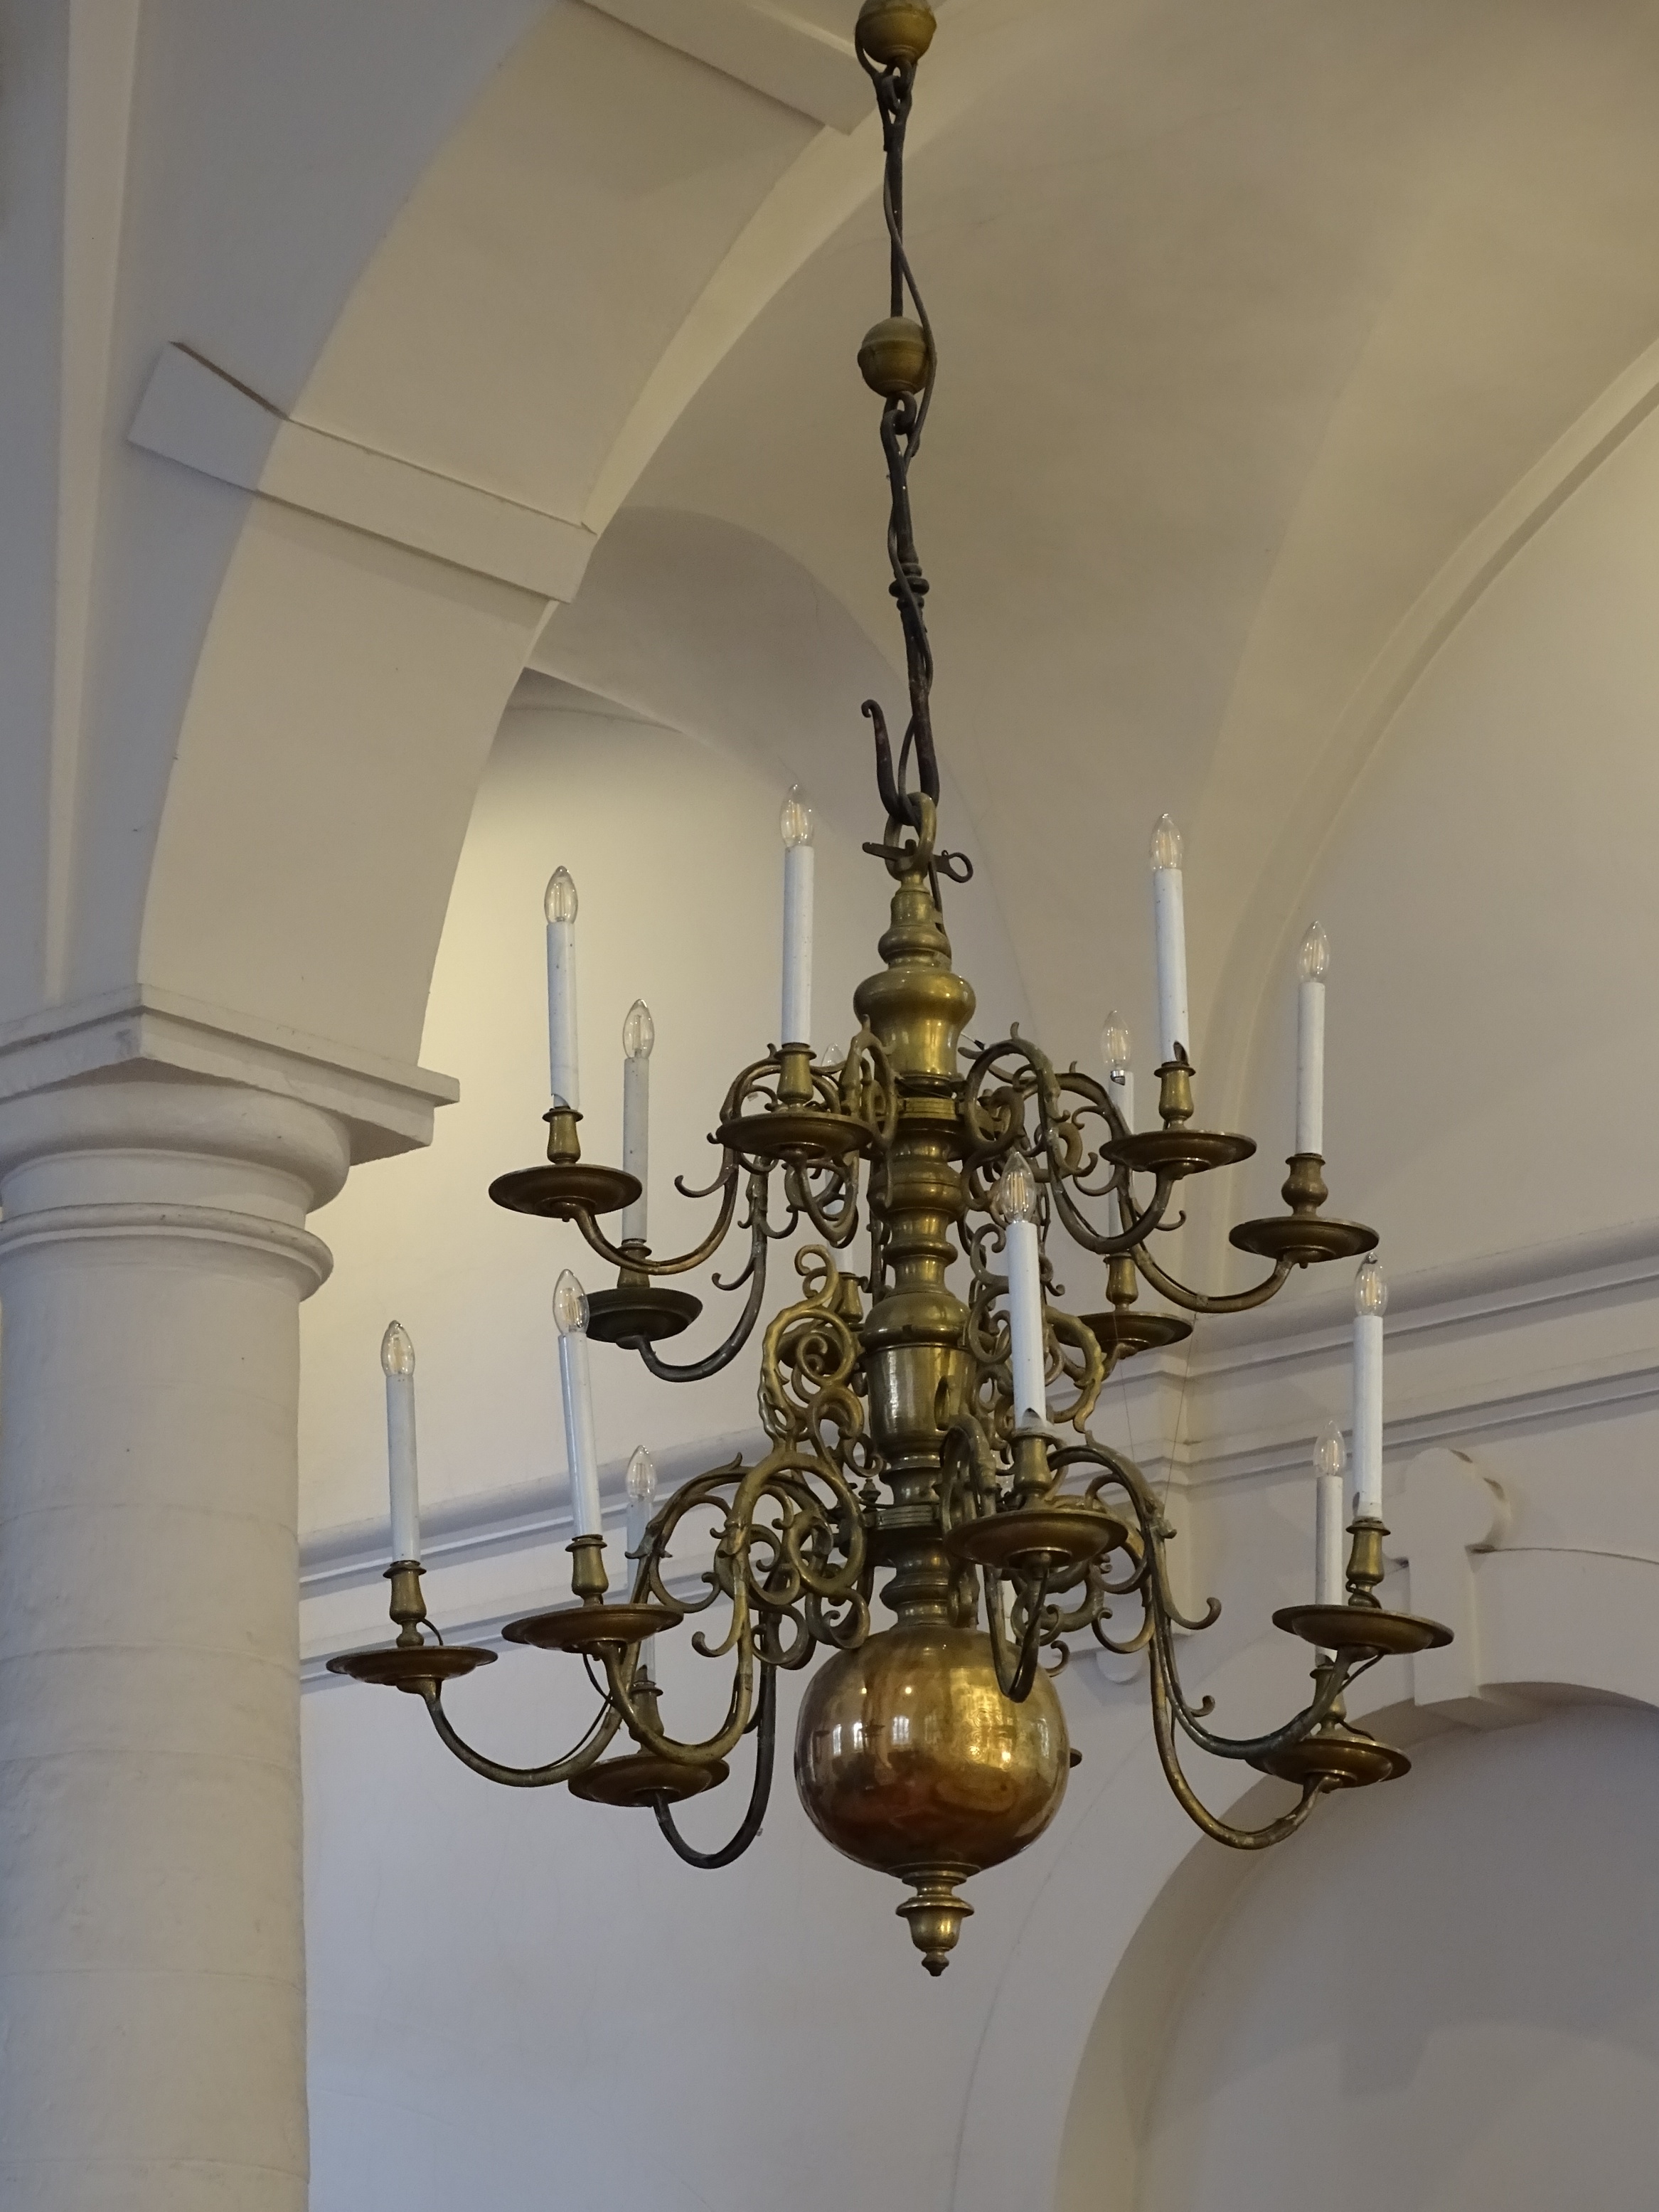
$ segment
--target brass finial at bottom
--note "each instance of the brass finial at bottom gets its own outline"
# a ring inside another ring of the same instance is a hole
[[[957,1945],[963,1922],[973,1914],[974,1907],[955,1893],[957,1884],[969,1878],[975,1869],[957,1865],[938,1865],[904,1872],[899,1877],[913,1887],[916,1894],[896,1908],[896,1914],[905,1919],[927,1971],[937,1978],[949,1965],[949,1955]]]

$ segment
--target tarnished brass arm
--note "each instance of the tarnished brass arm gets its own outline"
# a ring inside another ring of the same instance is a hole
[[[544,1765],[525,1768],[503,1765],[475,1750],[462,1739],[442,1709],[441,1688],[435,1682],[422,1686],[421,1692],[435,1730],[447,1748],[465,1765],[486,1778],[503,1785],[520,1788],[544,1788],[565,1783],[597,1764],[622,1727],[622,1716],[611,1703],[604,1705],[586,1735],[570,1753]]]

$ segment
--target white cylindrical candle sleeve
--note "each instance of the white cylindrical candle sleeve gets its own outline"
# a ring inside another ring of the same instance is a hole
[[[382,1341],[381,1358],[386,1382],[391,1529],[391,1556],[393,1561],[418,1561],[420,1555],[418,1486],[414,1382],[414,1348],[406,1331],[395,1321],[389,1325]]]
[[[1047,1423],[1044,1337],[1039,1238],[1036,1221],[1016,1219],[1007,1224],[1007,1250],[1013,1399],[1016,1426]]]
[[[588,1357],[588,1302],[579,1281],[568,1269],[561,1276],[554,1295],[554,1313],[559,1336],[560,1376],[574,1535],[603,1535],[603,1521]]]
[[[1329,964],[1329,947],[1324,931],[1316,922],[1306,932],[1298,957],[1298,1000],[1295,1152],[1323,1156],[1326,978]]]
[[[1314,1461],[1316,1474],[1316,1601],[1322,1605],[1341,1604],[1346,1599],[1345,1522],[1345,1496],[1342,1473],[1346,1455],[1340,1425],[1334,1421],[1327,1424],[1315,1444]]]
[[[1046,1356],[1040,1237],[1037,1225],[1037,1187],[1034,1170],[1020,1153],[1013,1154],[996,1188],[993,1206],[1004,1223],[1011,1345],[1011,1383],[1016,1427],[1047,1424]]]
[[[1323,1605],[1338,1605],[1346,1601],[1344,1485],[1340,1473],[1319,1474],[1316,1479],[1316,1602]]]
[[[1352,1381],[1353,1487],[1355,1518],[1380,1520],[1382,1516],[1383,1316],[1388,1292],[1380,1267],[1369,1260],[1360,1269],[1356,1279]]]
[[[1181,837],[1167,814],[1155,829],[1152,848],[1157,982],[1160,1053],[1163,1062],[1176,1060],[1183,1051],[1191,1059]]]
[[[781,828],[785,847],[783,951],[781,1044],[810,1044],[811,1026],[814,855],[811,811],[799,787],[793,787],[781,811]]]
[[[549,881],[545,895],[550,1060],[550,1088],[554,1100],[574,1111],[580,1111],[575,950],[576,890],[568,872],[561,866]]]
[[[647,1242],[647,1200],[650,1057],[654,1042],[654,1024],[645,1002],[636,1000],[624,1024],[623,1169],[640,1182],[641,1194],[623,1210],[621,1226],[621,1243]]]

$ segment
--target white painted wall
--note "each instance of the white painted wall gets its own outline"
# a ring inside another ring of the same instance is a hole
[[[1411,1780],[1354,1819],[1331,1823],[1260,1868],[1194,1973],[1175,2022],[1154,2108],[1137,2212],[1307,2212],[1337,2196],[1360,2212],[1550,2212],[1575,2202],[1607,2212],[1646,2212],[1659,2144],[1659,1922],[1650,1844],[1659,1808],[1659,1721],[1606,1708],[1576,1711],[1491,1738],[1449,1740],[1427,1750]],[[1073,2179],[1071,2203],[1104,2209],[1128,2203],[1104,2172]]]

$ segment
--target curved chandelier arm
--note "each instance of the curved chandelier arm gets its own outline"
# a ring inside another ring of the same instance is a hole
[[[757,1703],[756,1768],[749,1806],[738,1829],[726,1845],[707,1853],[690,1846],[679,1832],[666,1798],[659,1795],[652,1801],[659,1827],[674,1851],[684,1863],[701,1869],[715,1870],[736,1862],[758,1837],[768,1808],[775,1759],[776,1690],[775,1669],[763,1666]]]
[[[662,1261],[639,1251],[626,1252],[613,1245],[599,1228],[592,1212],[585,1206],[572,1206],[571,1214],[589,1247],[613,1265],[647,1277],[686,1273],[706,1261],[725,1240],[735,1213],[738,1198],[738,1164],[734,1154],[726,1153],[720,1176],[704,1195],[724,1185],[722,1200],[715,1223],[701,1243],[688,1253]]]
[[[730,1754],[748,1729],[755,1706],[756,1652],[740,1583],[733,1599],[736,1610],[733,1632],[724,1648],[736,1648],[737,1662],[726,1721],[714,1734],[699,1742],[686,1743],[666,1735],[633,1694],[630,1676],[636,1650],[607,1644],[603,1656],[610,1701],[635,1742],[645,1750],[679,1765],[707,1765]]]
[[[597,1764],[623,1725],[623,1717],[611,1702],[604,1705],[586,1735],[569,1753],[540,1766],[524,1768],[503,1765],[473,1749],[457,1732],[443,1710],[439,1685],[423,1682],[420,1690],[435,1731],[445,1745],[462,1763],[489,1781],[516,1788],[544,1788],[564,1783]]]
[[[766,1177],[759,1172],[750,1177],[750,1252],[746,1268],[728,1288],[735,1288],[746,1279],[750,1291],[742,1310],[724,1342],[699,1360],[678,1364],[660,1358],[649,1341],[640,1340],[635,1347],[647,1370],[656,1377],[675,1382],[703,1381],[727,1366],[749,1341],[760,1316],[766,1288],[769,1231],[765,1203]]]
[[[1296,1263],[1291,1259],[1279,1259],[1268,1276],[1249,1290],[1233,1294],[1211,1295],[1196,1291],[1181,1283],[1151,1259],[1142,1245],[1134,1249],[1134,1265],[1145,1279],[1170,1302],[1188,1311],[1206,1315],[1219,1315],[1249,1310],[1271,1300],[1288,1279]]]
[[[1161,1765],[1174,1796],[1197,1826],[1213,1840],[1238,1850],[1266,1849],[1290,1837],[1304,1823],[1328,1785],[1323,1779],[1315,1779],[1305,1784],[1297,1804],[1284,1815],[1256,1829],[1237,1827],[1209,1811],[1196,1794],[1182,1769],[1171,1698],[1154,1642],[1151,1678],[1154,1735]]]

